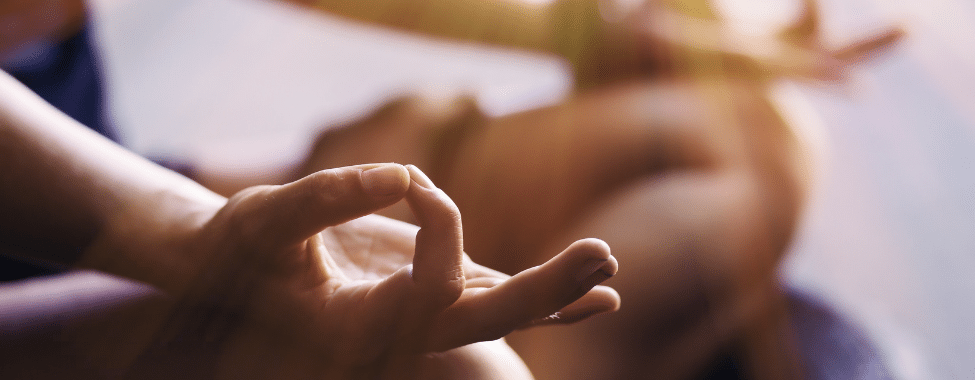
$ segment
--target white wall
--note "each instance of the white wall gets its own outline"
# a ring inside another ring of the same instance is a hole
[[[975,302],[975,130],[975,3],[963,0],[824,0],[827,29],[834,43],[890,20],[905,20],[912,34],[900,49],[876,64],[860,69],[849,85],[833,89],[805,89],[789,92],[818,116],[803,118],[826,136],[822,178],[783,274],[793,285],[820,293],[861,323],[885,348],[892,364],[905,379],[975,378],[975,329],[971,325]],[[128,146],[143,154],[183,158],[211,170],[244,171],[268,169],[298,158],[319,126],[351,119],[397,93],[423,88],[438,91],[476,91],[495,114],[551,103],[563,96],[569,83],[558,61],[419,41],[256,0],[96,0],[93,5],[109,73],[112,110]],[[728,2],[760,11],[767,2]]]

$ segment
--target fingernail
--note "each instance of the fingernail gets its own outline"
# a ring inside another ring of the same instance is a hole
[[[364,191],[369,194],[378,196],[389,195],[405,191],[408,187],[408,173],[403,170],[402,166],[395,164],[386,164],[361,172],[360,177]]]
[[[409,171],[410,177],[412,180],[422,187],[429,189],[436,189],[436,187],[430,179],[418,168],[411,164],[406,166],[407,170]]]
[[[578,271],[575,280],[578,282],[585,280],[597,271],[601,269],[606,264],[607,260],[601,259],[591,259],[586,261],[579,272]]]

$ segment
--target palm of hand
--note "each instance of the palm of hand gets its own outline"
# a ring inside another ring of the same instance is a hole
[[[397,194],[380,199],[357,196],[367,201],[335,202],[344,199],[321,191],[359,192],[360,170],[336,169],[285,186],[250,189],[237,195],[203,228],[211,252],[222,252],[207,268],[215,268],[190,288],[184,304],[189,310],[212,309],[209,326],[202,326],[203,334],[220,343],[215,364],[217,373],[232,378],[304,377],[337,378],[422,376],[430,362],[428,353],[448,350],[476,342],[498,339],[514,329],[533,324],[570,322],[618,307],[618,298],[610,289],[593,287],[615,273],[616,264],[603,243],[589,240],[574,245],[550,262],[511,278],[470,262],[462,252],[459,214],[448,198],[425,179],[425,186],[407,182],[397,195],[406,197],[423,229],[375,216],[348,220],[395,202]],[[296,209],[288,204],[324,203],[325,207]],[[544,318],[562,309],[562,318]]]

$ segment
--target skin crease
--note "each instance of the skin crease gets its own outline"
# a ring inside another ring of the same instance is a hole
[[[622,41],[595,57],[618,57],[574,66],[588,92],[577,95],[560,107],[534,111],[502,120],[487,120],[470,102],[432,111],[420,102],[409,100],[389,118],[365,120],[385,127],[351,127],[322,139],[329,157],[309,160],[305,173],[322,168],[381,161],[413,162],[427,170],[463,210],[468,227],[465,245],[477,260],[511,273],[542,263],[567,243],[592,233],[612,243],[626,265],[641,268],[614,280],[628,298],[641,300],[639,306],[590,326],[573,327],[568,330],[527,332],[515,343],[540,376],[566,379],[594,372],[605,378],[628,378],[636,372],[666,378],[686,377],[729,341],[744,335],[751,337],[742,350],[756,360],[748,365],[758,378],[788,378],[790,369],[772,366],[789,342],[774,342],[779,330],[760,326],[776,326],[782,319],[773,274],[800,208],[805,181],[795,157],[801,151],[764,97],[764,74],[754,68],[770,67],[777,73],[829,80],[841,65],[826,54],[752,59],[738,50],[718,51],[703,61],[722,64],[729,71],[747,73],[745,80],[684,81],[693,71],[682,72],[684,50],[656,34],[621,35],[614,31],[607,40]],[[431,137],[458,124],[473,131],[455,142],[460,148],[449,149],[458,161],[451,167],[439,166],[430,151],[443,151]],[[789,36],[802,49],[824,50],[817,40],[797,34]],[[854,45],[837,54],[852,62],[870,51]],[[725,117],[704,118],[672,110],[677,109],[706,109]],[[413,221],[404,202],[388,214]],[[654,24],[637,11],[624,25]],[[675,329],[672,315],[701,315]],[[540,150],[535,143],[553,136],[563,137]],[[617,343],[633,336],[652,337],[626,346]],[[666,79],[640,77],[650,68]],[[667,226],[647,235],[645,226]],[[492,189],[520,189],[509,195]],[[675,251],[673,240],[686,243]]]
[[[121,276],[148,284],[125,296],[49,327],[6,331],[0,350],[10,361],[4,371],[47,377],[102,378],[112,373],[131,378],[266,378],[280,376],[296,378],[401,378],[404,373],[427,379],[426,370],[446,376],[479,374],[486,378],[532,378],[516,355],[498,339],[516,329],[572,322],[589,316],[594,309],[605,313],[619,308],[619,297],[613,290],[597,285],[616,273],[617,263],[603,241],[582,239],[545,264],[511,276],[474,264],[463,252],[461,221],[457,206],[418,169],[395,164],[371,164],[320,171],[287,185],[251,187],[227,199],[128,152],[62,115],[7,75],[0,76],[0,180],[16,185],[0,189],[7,211],[0,218],[0,230],[41,229],[54,241],[83,225],[87,235],[56,243],[85,249],[77,258],[70,249],[45,251],[44,259]],[[403,199],[413,208],[420,228],[369,214]],[[41,213],[61,216],[41,223],[30,220]],[[7,234],[2,241],[17,246],[23,236]],[[115,281],[108,284],[123,293],[132,283]],[[23,304],[3,303],[0,307],[24,311]],[[547,318],[558,311],[565,319]],[[58,317],[42,314],[32,318]]]
[[[774,113],[747,83],[717,81],[697,87],[689,84],[645,82],[615,86],[579,96],[562,105],[500,120],[489,120],[460,152],[449,175],[441,177],[472,228],[464,238],[472,256],[510,272],[545,261],[554,246],[579,234],[593,234],[612,243],[624,264],[641,268],[635,272],[623,272],[612,280],[635,303],[613,316],[595,318],[589,326],[574,326],[552,331],[518,332],[509,340],[540,378],[628,378],[658,375],[665,379],[694,375],[660,371],[701,368],[717,348],[717,342],[731,339],[752,317],[750,309],[766,310],[769,295],[747,300],[772,285],[771,275],[788,239],[801,200],[803,173],[791,165],[797,146]],[[688,115],[673,111],[672,104],[694,104],[687,109],[714,107],[700,97],[713,90],[722,99],[737,99],[735,108]],[[421,101],[406,100],[397,106],[405,125],[424,125],[416,115],[430,109]],[[395,122],[386,109],[362,126],[365,136]],[[543,154],[533,142],[554,130],[560,130],[566,146],[548,146]],[[707,325],[674,326],[672,320],[691,316],[727,326],[716,332]],[[360,148],[351,160],[375,158],[398,159],[387,152],[371,157]],[[677,351],[678,345],[702,334],[699,346]],[[657,174],[635,180],[626,179],[644,170]],[[675,252],[674,241],[686,241],[685,251]],[[749,123],[731,124],[714,120],[734,120],[746,117]],[[344,150],[327,148],[332,159]],[[698,117],[733,112],[735,116]],[[518,252],[540,252],[539,256],[526,256]],[[663,151],[646,150],[645,146],[659,146]],[[599,178],[603,181],[581,181],[577,178]],[[756,235],[754,242],[738,239]],[[615,149],[592,147],[602,143]],[[521,189],[514,193],[497,189]],[[619,185],[602,187],[619,180]]]
[[[83,1],[40,2],[18,1],[4,3],[0,9],[1,13],[17,23],[7,24],[10,33],[4,33],[0,51],[14,52],[35,41],[57,42],[78,30],[84,12]],[[474,373],[489,379],[505,372],[504,378],[527,378],[531,376],[517,357],[503,342],[495,341],[490,343],[477,344],[445,352],[428,361],[433,364],[424,365],[425,370],[439,373],[445,377],[462,375],[466,378]],[[100,248],[90,249],[83,265],[126,275],[141,276],[159,286],[165,291],[180,293],[185,285],[180,280],[143,272],[147,265],[159,265],[165,269],[193,273],[192,264],[170,260],[155,264],[143,263],[129,253],[120,253],[138,264],[124,269],[117,261],[98,259]],[[573,322],[588,317],[594,307],[600,311],[615,310],[618,306],[618,297],[610,289],[598,288],[590,296],[563,312],[563,319],[547,319],[542,323],[524,321],[532,325]],[[181,217],[182,223],[189,225],[198,225],[200,217],[199,210],[187,218]],[[508,329],[495,327],[489,335],[493,339],[501,336]],[[165,199],[163,205],[177,207],[181,200],[177,197]],[[121,230],[131,232],[132,223],[126,223],[121,218],[113,223],[124,225]],[[145,226],[164,229],[174,233],[170,227],[158,225],[157,219]],[[551,305],[544,309],[544,314],[536,317],[540,319],[554,312]],[[172,247],[173,242],[167,242],[163,247],[181,249],[186,247],[180,246]],[[76,333],[87,337],[85,328],[80,328]],[[93,245],[97,247],[105,243],[97,239]],[[106,318],[114,323],[108,326],[117,327],[117,320]],[[571,310],[584,310],[586,315],[581,315]],[[486,283],[492,286],[498,284],[496,280]],[[82,229],[76,229],[82,235],[88,232]],[[506,276],[494,271],[492,276]],[[52,252],[57,252],[58,248],[51,246]],[[84,237],[78,236],[78,240],[85,241]],[[92,350],[96,354],[104,350]],[[152,310],[162,307],[153,305]],[[148,321],[159,321],[148,317]],[[503,366],[496,363],[510,363]],[[483,280],[479,286],[485,286]],[[62,366],[67,370],[72,367]]]
[[[546,252],[581,236],[596,236],[609,242],[628,270],[612,280],[631,305],[616,314],[556,331],[538,330],[515,334],[508,339],[541,379],[634,378],[694,378],[721,350],[735,350],[749,376],[765,380],[801,377],[775,271],[789,243],[808,188],[808,152],[779,115],[768,94],[769,74],[832,81],[842,77],[843,69],[895,43],[904,33],[896,29],[886,30],[839,49],[827,49],[818,38],[814,3],[784,36],[790,47],[804,50],[797,55],[751,57],[738,50],[699,51],[651,31],[643,41],[671,54],[657,60],[658,76],[639,81],[623,74],[598,87],[579,92],[559,105],[499,118],[487,118],[467,97],[448,101],[406,96],[358,122],[323,132],[301,172],[366,160],[409,160],[428,170],[463,211],[468,227],[465,243],[474,259],[509,273],[547,260]],[[410,220],[404,208],[385,210],[388,216]],[[708,25],[704,36],[720,32]],[[539,252],[541,256],[526,256],[522,252]],[[738,75],[723,75],[716,67]]]

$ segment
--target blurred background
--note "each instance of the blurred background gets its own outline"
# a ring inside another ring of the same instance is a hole
[[[964,0],[822,0],[821,8],[827,40],[837,46],[891,22],[906,26],[909,37],[885,57],[855,70],[849,82],[832,87],[781,82],[775,93],[787,117],[802,128],[819,153],[816,188],[791,252],[782,269],[783,282],[820,296],[857,323],[878,344],[890,367],[900,379],[975,378],[975,328],[971,328],[975,303],[975,179],[975,3]],[[364,26],[263,0],[90,0],[108,82],[109,108],[125,145],[145,156],[188,162],[209,173],[263,175],[273,178],[275,169],[301,159],[322,127],[349,122],[397,95],[418,91],[437,94],[475,93],[489,114],[501,115],[558,102],[572,87],[563,63],[547,57],[431,41]],[[798,4],[784,0],[722,0],[722,9],[747,29],[779,26],[798,12]]]

